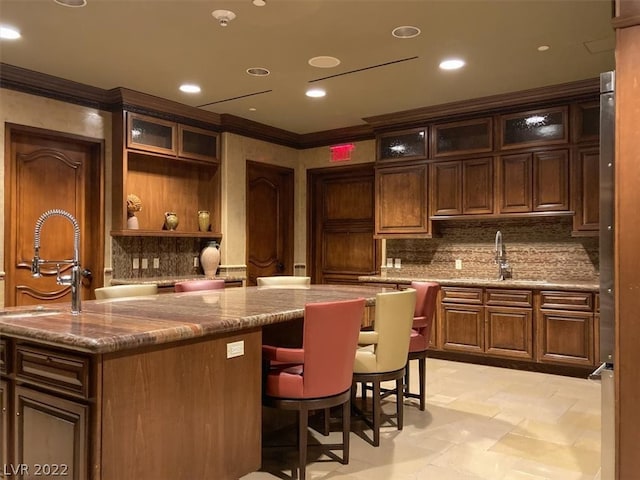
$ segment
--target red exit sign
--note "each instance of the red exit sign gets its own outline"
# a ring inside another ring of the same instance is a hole
[[[340,145],[330,146],[331,155],[330,162],[336,162],[349,161],[351,158],[351,153],[355,148],[354,144],[344,144]]]

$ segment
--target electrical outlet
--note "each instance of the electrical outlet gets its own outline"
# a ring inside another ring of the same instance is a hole
[[[244,355],[244,341],[236,341],[238,342],[227,343],[227,359],[232,358]]]
[[[196,269],[199,265],[199,258],[198,256],[194,256],[193,259],[193,267],[196,267]]]
[[[137,258],[133,258],[132,264],[132,268],[135,270],[139,269],[139,258],[135,257]]]
[[[387,258],[386,263],[387,268],[393,268],[393,258]]]
[[[148,259],[146,258],[142,258],[141,264],[141,268],[143,269],[147,269],[148,267]]]
[[[396,258],[394,261],[394,268],[398,269],[401,268],[401,260],[400,258]]]
[[[153,268],[155,269],[159,269],[160,267],[160,263],[159,258],[155,257],[157,258],[153,258]]]
[[[460,259],[456,259],[455,262],[455,269],[457,270],[461,270],[462,268],[462,260]]]

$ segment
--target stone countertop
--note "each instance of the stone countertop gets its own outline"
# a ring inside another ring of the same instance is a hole
[[[0,315],[0,337],[4,335],[33,341],[76,351],[96,354],[119,351],[189,339],[249,329],[303,317],[305,303],[343,300],[364,297],[369,305],[375,304],[375,294],[391,289],[377,286],[323,285],[314,285],[310,287],[279,288],[249,287],[132,297],[118,299],[83,301],[81,314],[71,315],[68,304],[47,305],[46,310],[54,310],[53,314],[14,318]],[[5,308],[7,312],[30,310],[35,306]]]
[[[109,285],[141,284],[156,284],[160,287],[169,287],[180,281],[198,280],[214,278],[215,279],[222,279],[228,282],[234,282],[247,280],[245,276],[235,275],[218,275],[214,277],[208,277],[204,275],[185,275],[181,276],[171,276],[149,277],[127,278],[112,278]]]
[[[372,276],[362,276],[358,277],[359,281],[370,283],[390,283],[407,284],[413,281],[428,281],[437,282],[445,286],[486,287],[521,288],[536,290],[557,290],[590,291],[595,292],[599,291],[599,284],[597,280],[582,281],[574,280],[551,280],[547,281],[519,279],[507,279],[503,280],[493,279],[471,278],[450,278],[421,276],[395,275],[387,273],[387,274]]]

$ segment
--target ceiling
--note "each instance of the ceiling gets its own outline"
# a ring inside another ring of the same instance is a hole
[[[0,0],[0,24],[19,28],[23,38],[14,41],[0,40],[0,62],[105,89],[124,87],[221,114],[227,113],[300,134],[364,125],[369,117],[445,103],[592,78],[614,67],[614,31],[611,25],[611,0],[504,0],[500,1],[424,0],[266,0],[266,6],[254,6],[250,0],[91,0],[82,8],[63,7],[50,0]],[[444,72],[437,67],[442,59],[454,56],[467,60],[464,69]],[[315,56],[334,56],[342,62],[335,68],[316,68],[307,62]],[[397,26],[418,26],[421,36],[399,40],[390,33]],[[218,8],[234,11],[236,18],[223,28],[210,13]],[[189,95],[178,91],[179,85],[186,82],[201,85],[201,93]],[[311,86],[325,88],[325,98],[307,98],[304,92]],[[272,73],[265,77],[248,76],[247,68],[264,67]],[[548,51],[538,52],[539,45],[549,45]]]

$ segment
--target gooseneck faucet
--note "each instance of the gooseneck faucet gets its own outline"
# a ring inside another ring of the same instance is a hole
[[[501,231],[498,230],[495,237],[495,247],[494,251],[495,255],[495,263],[499,266],[498,273],[498,280],[504,280],[510,273],[510,268],[505,255]]]
[[[56,282],[58,285],[71,286],[72,303],[71,304],[71,313],[77,315],[81,309],[80,289],[81,285],[81,269],[79,259],[80,229],[78,222],[69,212],[59,209],[53,209],[43,213],[36,222],[34,236],[34,256],[32,260],[31,272],[33,277],[37,278],[41,277],[41,265],[46,264],[56,264],[57,268]],[[40,258],[40,231],[45,221],[52,216],[61,216],[67,219],[72,223],[74,230],[74,253],[73,260],[44,260]],[[72,264],[71,275],[60,275],[60,264]]]

